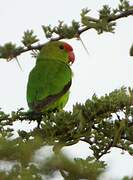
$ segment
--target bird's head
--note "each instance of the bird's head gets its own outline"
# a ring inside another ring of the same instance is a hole
[[[70,64],[74,63],[75,57],[72,46],[65,42],[61,41],[53,41],[46,43],[42,48],[39,54],[39,58],[38,59],[42,61],[44,60],[42,59],[51,59],[60,60],[66,63]]]

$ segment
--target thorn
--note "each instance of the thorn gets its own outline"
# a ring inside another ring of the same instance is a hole
[[[89,52],[83,41],[80,36],[81,35],[78,35],[76,36],[78,41],[79,39],[82,44],[88,56],[89,56]]]
[[[89,57],[89,52],[81,38],[78,39],[81,41],[81,42],[85,50]]]
[[[21,71],[23,71],[23,70],[19,62],[17,57],[15,58],[18,65]]]

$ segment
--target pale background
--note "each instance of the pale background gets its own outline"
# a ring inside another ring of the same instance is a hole
[[[88,56],[80,42],[74,39],[67,41],[73,46],[76,56],[76,60],[72,67],[74,73],[73,82],[71,89],[71,93],[69,101],[66,107],[66,110],[71,110],[73,105],[77,102],[84,103],[87,98],[90,98],[95,93],[100,96],[122,86],[133,86],[133,57],[129,57],[129,49],[133,41],[133,17],[129,17],[117,21],[117,27],[115,33],[116,34],[106,33],[99,35],[93,30],[86,32],[81,36],[91,55]],[[0,0],[0,44],[2,45],[7,42],[11,41],[20,45],[22,45],[20,41],[23,35],[23,32],[29,29],[33,29],[38,36],[41,42],[46,42],[46,40],[40,25],[57,25],[58,20],[63,20],[67,23],[70,23],[74,19],[78,21],[80,18],[81,9],[87,7],[92,10],[90,15],[97,17],[98,11],[103,4],[108,4],[115,8],[119,1],[109,0],[97,0],[93,1],[87,0],[45,0],[24,0],[20,1],[16,0],[8,1],[10,0]],[[28,109],[26,101],[26,87],[28,75],[34,65],[35,61],[28,53],[24,53],[19,59],[24,72],[21,72],[15,60],[8,63],[4,60],[0,60],[0,107],[6,112],[16,111],[18,108],[23,107],[27,110]],[[102,159],[107,161],[109,168],[107,172],[108,176],[104,179],[112,179],[116,180],[125,175],[133,175],[133,158],[126,153],[122,155],[120,150],[114,148],[110,154],[104,156]],[[72,156],[86,157],[88,153],[88,146],[83,143],[79,143],[71,148],[64,149]],[[15,125],[16,129],[20,127],[20,122]],[[133,0],[129,1],[133,4]]]

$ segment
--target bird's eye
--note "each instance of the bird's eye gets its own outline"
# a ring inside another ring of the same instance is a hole
[[[60,49],[64,49],[64,46],[62,45],[59,46]]]

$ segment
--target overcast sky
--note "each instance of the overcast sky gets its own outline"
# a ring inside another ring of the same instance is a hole
[[[75,40],[67,40],[73,47],[75,52],[76,58],[75,62],[72,67],[74,74],[70,97],[69,101],[66,107],[66,110],[71,110],[73,105],[77,102],[84,103],[87,98],[90,98],[95,93],[100,96],[122,86],[133,86],[133,58],[129,56],[129,49],[133,41],[133,17],[129,17],[122,20],[117,21],[117,27],[115,33],[116,34],[106,33],[99,35],[93,30],[86,32],[81,36],[89,52],[89,57],[79,41]],[[18,44],[16,45],[21,45],[21,39],[25,30],[29,29],[33,29],[38,36],[41,42],[46,42],[41,26],[44,25],[57,25],[58,20],[63,20],[67,23],[70,23],[73,19],[78,20],[80,19],[80,15],[81,9],[87,7],[92,10],[89,14],[97,18],[99,8],[104,4],[108,4],[113,7],[116,7],[118,1],[110,0],[97,0],[93,1],[87,0],[86,1],[80,0],[40,0],[25,0],[21,1],[15,0],[10,1],[8,0],[1,0],[0,11],[0,45],[10,41]],[[35,61],[28,52],[19,57],[19,61],[23,69],[22,73],[17,65],[16,61],[12,61],[8,63],[4,60],[0,60],[0,80],[1,84],[0,89],[0,106],[4,111],[9,112],[16,110],[21,107],[28,109],[26,99],[26,86],[29,72],[34,65]],[[126,153],[122,156],[120,150],[113,149],[111,153],[103,158],[107,160],[110,164],[110,169],[109,171],[110,177],[118,178],[128,174],[133,176],[133,159]],[[79,153],[76,148],[71,148],[71,154],[85,157],[88,151],[88,147],[86,147],[80,143]],[[132,0],[129,1],[133,4]]]

